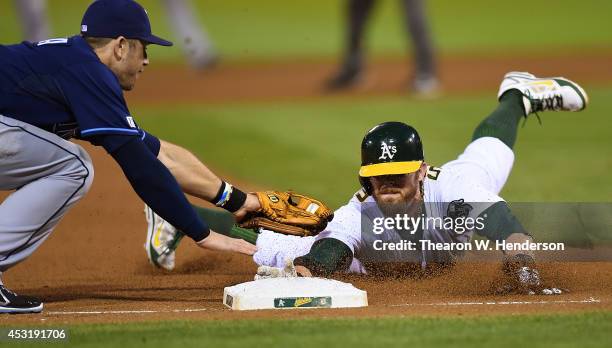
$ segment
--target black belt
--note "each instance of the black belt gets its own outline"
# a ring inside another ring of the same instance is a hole
[[[57,123],[49,125],[41,125],[37,126],[37,127],[49,132],[57,135],[66,140],[73,138],[77,136],[79,132],[78,123],[76,122],[67,122],[63,123]]]

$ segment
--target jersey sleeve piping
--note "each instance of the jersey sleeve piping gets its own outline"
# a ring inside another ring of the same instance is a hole
[[[104,127],[102,128],[96,128],[81,130],[81,136],[89,136],[99,134],[109,134],[130,135],[136,135],[141,136],[141,131],[137,129],[105,127]],[[144,139],[144,136],[141,137]]]

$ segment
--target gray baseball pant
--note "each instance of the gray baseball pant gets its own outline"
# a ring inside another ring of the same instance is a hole
[[[87,193],[92,183],[94,171],[90,157],[82,147],[36,127],[5,116],[0,115],[0,191],[13,191],[0,205],[0,285],[1,273],[30,256],[46,239],[69,209]]]

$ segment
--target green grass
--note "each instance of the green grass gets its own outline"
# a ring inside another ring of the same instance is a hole
[[[552,3],[547,0],[528,0],[496,1],[494,5],[488,0],[429,0],[428,10],[435,41],[442,52],[467,52],[475,50],[492,54],[511,51],[522,54],[545,51],[549,47],[571,47],[575,49],[594,46],[612,47],[611,25],[607,15],[612,12],[612,2],[604,0],[587,0],[583,1],[561,0]],[[299,57],[325,57],[338,55],[342,48],[345,0],[297,0],[289,2],[278,0],[255,1],[241,0],[208,0],[195,1],[198,15],[203,21],[222,55],[229,59],[267,58],[282,56]],[[366,44],[372,52],[379,54],[403,54],[409,47],[399,0],[386,0],[379,3],[373,16]],[[82,14],[90,0],[52,0],[48,6],[55,36],[71,35],[78,31]],[[0,43],[9,43],[21,40],[21,30],[11,1],[1,1]],[[173,38],[159,0],[141,0],[149,12],[155,33]],[[179,47],[167,48],[153,47],[150,51],[152,58],[158,60],[178,60],[182,54]]]
[[[320,197],[335,207],[345,203],[358,188],[357,173],[360,161],[360,142],[366,131],[377,123],[392,120],[404,121],[416,127],[422,135],[427,162],[434,165],[440,165],[455,158],[467,146],[476,125],[497,106],[493,95],[479,96],[447,97],[434,102],[413,100],[401,97],[380,97],[357,100],[329,99],[297,103],[214,105],[156,107],[134,106],[131,111],[140,121],[141,126],[164,139],[183,145],[197,153],[206,162],[237,178],[256,183],[267,188],[286,189],[290,188]],[[542,113],[542,127],[534,117],[521,129],[515,149],[516,159],[512,174],[501,196],[510,201],[609,201],[612,194],[608,172],[612,166],[612,141],[609,136],[611,122],[612,104],[604,102],[612,91],[609,87],[589,89],[592,104],[583,113]]]
[[[142,345],[149,348],[160,347],[168,348],[177,347],[315,347],[319,346],[332,347],[435,347],[443,346],[464,347],[508,347],[515,348],[520,346],[539,347],[608,347],[612,330],[612,314],[608,312],[593,312],[591,313],[552,315],[527,315],[468,317],[398,317],[354,319],[245,320],[235,321],[180,321],[145,323],[90,325],[77,325],[69,328],[70,344],[81,347],[116,347],[120,345],[127,347]]]

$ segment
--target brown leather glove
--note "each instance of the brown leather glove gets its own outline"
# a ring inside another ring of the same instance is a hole
[[[310,236],[315,235],[324,230],[328,222],[332,220],[333,216],[333,212],[322,202],[313,198],[291,192],[271,191],[266,191],[262,192],[255,192],[262,208],[256,212],[246,216],[244,220],[240,222],[239,227],[255,229],[262,228],[285,234],[301,236]]]

